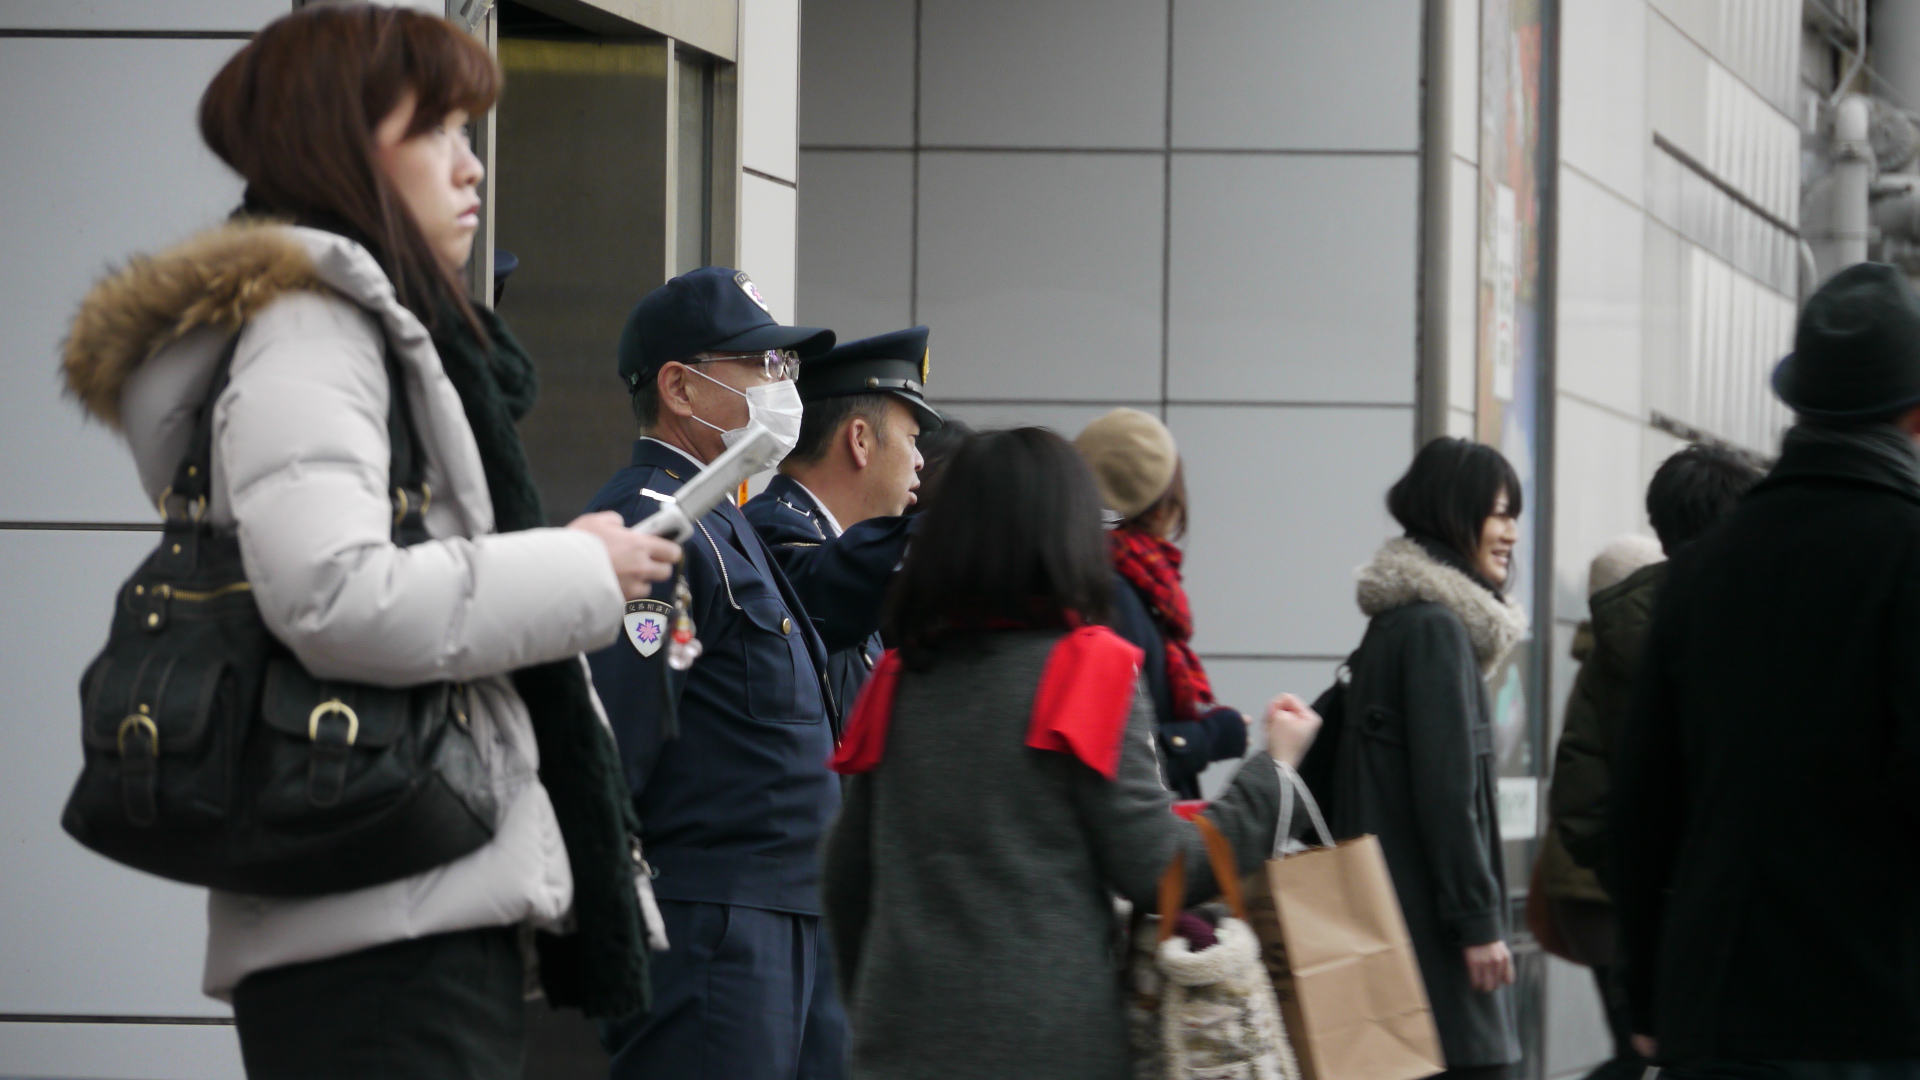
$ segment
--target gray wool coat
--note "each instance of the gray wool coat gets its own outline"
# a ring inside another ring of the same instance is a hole
[[[1373,833],[1380,841],[1418,959],[1447,1065],[1452,1068],[1512,1064],[1521,1058],[1509,988],[1486,994],[1472,989],[1462,950],[1509,937],[1497,807],[1492,710],[1485,679],[1526,631],[1524,617],[1515,604],[1495,596],[1454,567],[1439,561],[1411,539],[1391,540],[1360,574],[1358,600],[1371,622],[1355,661],[1345,703],[1345,729],[1336,743],[1328,818],[1336,838]]]
[[[855,776],[824,850],[825,909],[852,1031],[852,1075],[860,1080],[953,1080],[1046,1077],[1055,1080],[1126,1080],[1131,1076],[1113,893],[1152,911],[1159,879],[1177,848],[1185,852],[1191,904],[1215,894],[1197,829],[1173,816],[1155,757],[1152,710],[1137,696],[1113,782],[1071,756],[1025,746],[1034,693],[1058,630],[990,634],[983,654],[950,656],[929,671],[902,673],[883,760],[873,771]],[[1234,846],[1243,873],[1257,867],[1271,850],[1281,790],[1272,759],[1257,752],[1208,812]]]

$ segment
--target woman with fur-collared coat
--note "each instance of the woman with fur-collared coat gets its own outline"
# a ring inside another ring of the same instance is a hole
[[[400,687],[450,680],[465,685],[465,714],[499,813],[491,839],[473,852],[411,877],[344,892],[294,898],[212,891],[203,988],[233,1005],[242,1058],[253,1080],[403,1075],[519,1079],[524,1059],[525,943],[539,930],[549,998],[615,1016],[644,1004],[646,955],[616,752],[580,654],[618,636],[622,602],[668,576],[677,546],[628,532],[614,513],[547,526],[513,423],[533,399],[533,365],[497,318],[466,303],[456,276],[471,247],[481,167],[466,145],[462,124],[496,99],[500,74],[487,52],[451,23],[408,10],[346,4],[309,7],[266,26],[216,77],[202,104],[201,129],[210,147],[247,180],[247,216],[100,281],[82,304],[63,361],[71,394],[126,438],[149,498],[162,494],[188,449],[202,404],[211,396],[211,495],[205,510],[215,529],[236,532],[249,586],[265,625],[315,678]],[[389,405],[397,394],[406,405],[431,497],[420,510],[429,539],[403,548],[394,544]]]
[[[1413,941],[1451,1077],[1497,1078],[1521,1058],[1508,989],[1514,972],[1507,946],[1506,892],[1495,800],[1496,774],[1490,698],[1485,679],[1526,632],[1525,616],[1500,590],[1508,579],[1522,492],[1512,467],[1493,448],[1443,437],[1426,445],[1388,495],[1388,507],[1407,535],[1388,542],[1359,574],[1358,604],[1371,621],[1352,666],[1341,732],[1318,747],[1303,771],[1327,778],[1331,828],[1340,838],[1370,833],[1379,837]]]

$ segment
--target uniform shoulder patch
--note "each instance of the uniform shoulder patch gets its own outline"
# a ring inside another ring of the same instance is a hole
[[[672,612],[671,606],[664,602],[648,598],[629,601],[625,607],[624,623],[627,639],[644,659],[655,654],[667,640],[667,630]]]

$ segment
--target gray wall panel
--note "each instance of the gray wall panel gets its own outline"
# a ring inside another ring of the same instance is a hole
[[[1611,1040],[1600,998],[1591,970],[1550,956],[1546,960],[1546,1047],[1544,1071],[1549,1078],[1576,1075],[1608,1059],[1612,1053]]]
[[[936,396],[933,401],[945,414],[955,416],[979,430],[1037,425],[1052,428],[1070,441],[1091,421],[1106,413],[1116,406],[1109,404],[1053,404],[1010,402],[944,402]],[[1142,401],[1129,406],[1158,415],[1158,402]]]
[[[952,146],[1158,148],[1164,145],[1168,6],[1165,0],[1104,0],[1096,9],[1075,0],[922,0],[921,8],[921,65],[920,138],[926,144]]]
[[[138,251],[154,251],[218,221],[239,201],[240,183],[200,142],[195,125],[196,104],[209,79],[241,43],[229,40],[0,39],[0,99],[17,104],[0,111],[0,190],[8,192],[8,209],[0,222],[0,415],[0,450],[6,482],[0,484],[0,520],[148,522],[156,516],[138,486],[129,455],[104,427],[84,422],[76,405],[62,397],[57,365],[60,348],[79,300],[101,271]]]
[[[1150,154],[924,153],[920,173],[918,272],[919,318],[934,328],[946,360],[937,383],[941,393],[958,397],[1123,400],[1157,398],[1160,392],[1163,184],[1163,159]]]
[[[911,146],[913,140],[915,60],[915,6],[892,0],[838,0],[830,3],[806,3],[802,14],[799,139],[803,148],[813,145]]]
[[[1395,403],[1414,402],[1418,164],[1413,156],[1181,154],[1173,159],[1169,274],[1168,395],[1173,400],[1242,400]]]
[[[0,30],[25,29],[105,31],[253,31],[292,9],[289,0],[91,0],[0,0]]]
[[[1418,147],[1420,1],[1414,0],[1205,0],[1177,5],[1174,12],[1173,140],[1175,147],[1208,148],[1413,150]]]
[[[912,304],[913,162],[911,151],[801,151],[797,233],[798,323],[834,328],[843,342],[908,327]],[[930,344],[938,350],[946,344],[937,334]]]
[[[45,1080],[244,1080],[237,1038],[231,1026],[70,1023],[0,1023],[0,1076],[29,1077]]]
[[[1411,408],[1174,406],[1168,421],[1181,447],[1192,512],[1185,573],[1195,619],[1195,648],[1202,653],[1274,656],[1345,656],[1357,645],[1365,624],[1354,602],[1353,569],[1367,561],[1394,528],[1384,509],[1384,492],[1411,459]]]
[[[228,1009],[198,992],[205,936],[204,890],[173,884],[119,866],[78,846],[59,826],[59,815],[81,765],[77,684],[84,668],[104,643],[117,587],[159,539],[155,533],[0,530],[0,564],[8,568],[8,587],[0,592],[0,625],[8,628],[7,645],[0,656],[0,821],[0,851],[6,852],[0,898],[0,1013],[166,1016],[218,1016]],[[12,1041],[0,1032],[0,1047]]]

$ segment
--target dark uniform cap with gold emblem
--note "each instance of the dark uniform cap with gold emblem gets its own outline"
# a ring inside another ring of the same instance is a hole
[[[943,419],[926,401],[923,395],[930,369],[929,329],[920,326],[843,344],[817,359],[803,361],[798,379],[798,389],[803,402],[860,394],[887,393],[899,398],[912,408],[924,432],[940,426]]]

